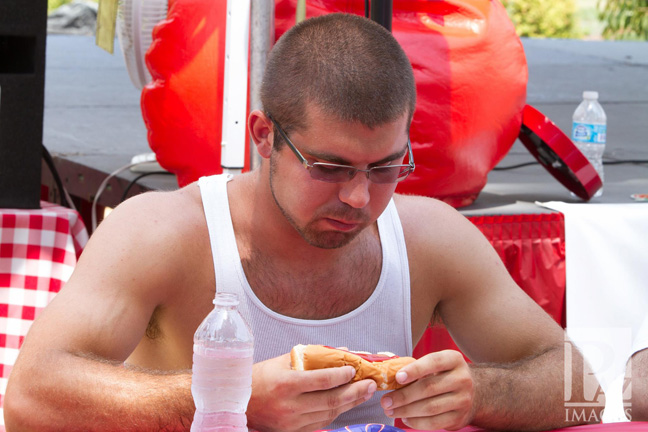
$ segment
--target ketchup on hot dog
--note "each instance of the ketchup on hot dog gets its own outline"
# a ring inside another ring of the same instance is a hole
[[[332,349],[337,349],[360,357],[370,362],[380,362],[385,361],[391,359],[398,358],[400,357],[395,355],[393,356],[388,356],[381,354],[369,354],[358,352],[349,351],[324,345],[324,347]]]

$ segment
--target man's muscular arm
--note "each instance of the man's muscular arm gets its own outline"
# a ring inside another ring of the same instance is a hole
[[[555,365],[563,363],[563,347],[556,347],[539,354],[511,363],[487,364],[483,363],[467,365],[459,352],[449,350],[430,354],[402,369],[403,377],[400,382],[411,385],[384,396],[382,403],[385,408],[385,399],[389,399],[388,415],[402,418],[408,426],[428,430],[444,429],[455,430],[469,424],[496,430],[527,431],[553,429],[601,417],[601,407],[581,407],[576,417],[564,405],[563,389],[561,385],[563,373]],[[577,365],[573,373],[578,379],[573,380],[572,393],[574,400],[582,400],[582,372]],[[582,365],[582,359],[577,358],[574,363]]]
[[[440,317],[458,346],[474,363],[469,367],[460,354],[450,351],[432,353],[403,368],[399,381],[413,384],[383,397],[382,405],[389,416],[405,418],[412,427],[424,429],[457,428],[470,424],[501,430],[541,430],[571,424],[565,416],[564,401],[564,332],[547,314],[514,283],[496,253],[475,227],[461,215],[442,203],[413,197],[399,197],[399,211],[406,215],[403,223],[412,271],[412,314],[414,326],[420,328],[434,315]],[[594,375],[583,374],[580,354],[574,349],[571,376],[595,380]],[[582,379],[572,382],[572,394],[582,394]],[[430,220],[429,224],[422,225],[416,221]]]
[[[145,333],[150,318],[157,307],[173,300],[174,293],[184,285],[196,282],[182,267],[187,262],[181,258],[192,253],[183,250],[180,240],[184,232],[182,223],[171,230],[168,224],[178,222],[170,211],[185,200],[181,191],[168,194],[146,194],[122,204],[103,222],[86,247],[71,279],[32,325],[10,377],[5,400],[5,416],[8,431],[36,430],[186,430],[190,425],[194,409],[190,391],[190,372],[148,372],[124,367],[123,363],[135,349]]]
[[[49,354],[32,365],[22,364],[12,379],[12,389],[6,400],[5,415],[7,431],[53,430],[80,431],[114,430],[127,431],[189,431],[195,407],[190,393],[191,371],[172,372],[131,370],[118,363],[87,356],[60,352]]]
[[[582,407],[583,412],[576,416],[565,406],[563,381],[565,377],[564,368],[564,346],[560,345],[549,349],[541,353],[510,364],[478,364],[471,367],[475,383],[475,403],[474,416],[471,423],[486,428],[496,428],[500,430],[533,430],[563,427],[594,419],[600,420],[602,407]],[[583,362],[581,354],[572,346],[572,369],[571,374],[574,378],[571,383],[572,400],[583,401],[583,379],[593,375],[590,370],[585,372],[589,375],[584,375],[582,368]]]

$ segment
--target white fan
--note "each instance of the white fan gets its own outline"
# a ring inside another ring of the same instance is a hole
[[[119,4],[116,29],[120,46],[122,51],[129,76],[134,86],[140,90],[153,79],[145,63],[145,55],[152,42],[152,30],[158,23],[167,17],[168,7],[168,0],[119,0]],[[136,154],[132,159],[131,171],[140,172],[161,171],[162,167],[157,163],[154,153]]]
[[[130,78],[136,88],[141,89],[152,80],[145,63],[145,55],[152,42],[152,31],[155,26],[167,17],[168,5],[168,0],[119,0],[119,5],[117,21],[117,34]]]

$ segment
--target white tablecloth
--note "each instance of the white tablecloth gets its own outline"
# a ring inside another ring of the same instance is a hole
[[[565,214],[566,271],[566,311],[567,333],[580,349],[593,368],[607,397],[604,421],[620,421],[624,419],[622,395],[628,397],[629,393],[623,394],[623,383],[627,360],[633,352],[648,347],[648,338],[639,334],[648,310],[648,203],[624,204],[569,204],[561,202],[547,202],[538,204]]]

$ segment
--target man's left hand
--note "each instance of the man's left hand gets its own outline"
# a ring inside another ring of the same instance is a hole
[[[386,414],[392,418],[401,418],[406,425],[415,429],[432,430],[442,429],[457,430],[469,424],[473,416],[474,381],[470,370],[460,351],[447,350],[429,354],[402,368],[397,374],[396,379],[401,384],[410,384],[405,387],[382,396],[381,404]]]

